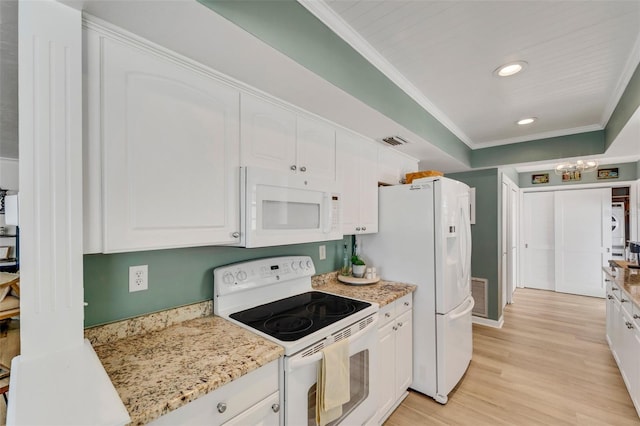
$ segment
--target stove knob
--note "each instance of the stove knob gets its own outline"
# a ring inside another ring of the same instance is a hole
[[[247,274],[246,272],[241,270],[237,273],[236,277],[238,280],[239,281],[243,281],[247,279]]]
[[[297,261],[296,263],[295,261],[291,263],[291,266],[292,270],[295,270],[293,271],[297,270],[298,266]]]
[[[307,260],[306,265],[306,267],[310,269],[312,268],[312,264],[311,260]]]
[[[304,261],[300,261],[299,264],[301,270],[304,269],[305,269],[305,263]]]
[[[230,272],[226,272],[223,276],[223,282],[226,284],[232,284],[234,280],[234,277],[232,273]]]

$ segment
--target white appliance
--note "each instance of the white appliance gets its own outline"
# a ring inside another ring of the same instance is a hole
[[[612,257],[622,259],[624,259],[625,253],[625,231],[626,227],[625,222],[625,205],[621,202],[612,203]]]
[[[245,247],[260,247],[342,239],[340,191],[336,182],[312,177],[253,167],[242,167],[240,171],[241,205],[241,224],[240,241],[237,245]]]
[[[470,223],[469,187],[463,183],[441,177],[417,179],[412,184],[383,187],[379,188],[379,233],[359,237],[361,252],[366,261],[377,267],[380,275],[386,279],[411,283],[418,286],[414,294],[413,361],[413,381],[411,388],[430,396],[442,404],[447,402],[449,392],[455,387],[467,369],[472,355],[472,310],[475,302],[471,296],[470,273],[471,240]]]
[[[343,297],[313,290],[311,284],[311,276],[316,273],[312,260],[307,256],[288,256],[255,260],[216,268],[214,272],[214,313],[281,345],[286,351],[281,367],[281,400],[283,404],[285,425],[298,426],[306,425],[315,426],[316,394],[318,372],[324,349],[341,340],[348,339],[350,375],[350,400],[342,406],[342,416],[328,424],[362,425],[371,420],[376,412],[377,394],[377,376],[374,370],[377,362],[377,332],[378,304]]]

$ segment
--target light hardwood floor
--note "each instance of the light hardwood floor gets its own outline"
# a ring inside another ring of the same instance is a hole
[[[502,329],[474,325],[474,351],[470,366],[458,387],[449,396],[449,402],[443,406],[421,394],[412,392],[386,422],[385,426],[451,425],[639,425],[640,422],[605,339],[605,300],[530,289],[518,289],[514,296],[514,304],[506,307],[504,315],[505,323]]]

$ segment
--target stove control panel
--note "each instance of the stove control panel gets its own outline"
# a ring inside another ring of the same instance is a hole
[[[253,288],[268,286],[275,283],[303,279],[309,280],[311,276],[315,274],[315,268],[312,259],[308,256],[284,256],[248,261],[219,267],[214,269],[214,292],[215,296],[223,295]]]

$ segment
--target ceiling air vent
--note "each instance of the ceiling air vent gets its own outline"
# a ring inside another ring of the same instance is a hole
[[[402,145],[410,143],[408,141],[399,136],[389,136],[391,137],[386,137],[382,139],[383,142],[389,145],[394,146]]]

